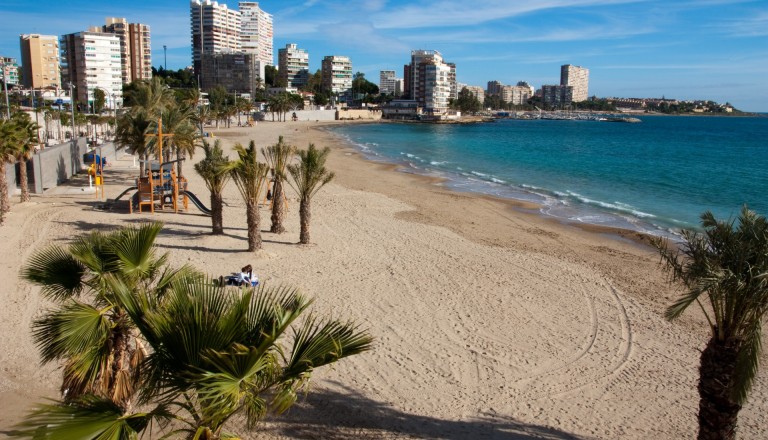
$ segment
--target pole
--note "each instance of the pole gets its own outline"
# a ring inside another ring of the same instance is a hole
[[[165,45],[163,45],[164,53],[164,70],[167,71],[167,46]]]
[[[9,121],[10,119],[10,108],[9,97],[7,87],[7,82],[9,74],[8,66],[4,64],[3,67],[3,77],[4,91],[6,103],[6,116]]]

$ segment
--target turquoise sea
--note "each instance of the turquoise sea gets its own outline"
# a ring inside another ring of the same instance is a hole
[[[763,215],[768,215],[768,117],[691,117],[641,116],[642,122],[633,124],[590,121],[546,120],[507,120],[473,125],[383,124],[341,126],[330,129],[347,139],[370,159],[400,164],[400,171],[444,177],[447,186],[460,191],[469,191],[539,203],[542,214],[570,221],[618,227],[665,235],[683,228],[698,227],[700,213],[708,210],[723,218],[736,215],[743,204]]]

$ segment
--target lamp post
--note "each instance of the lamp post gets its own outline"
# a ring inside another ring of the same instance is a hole
[[[3,79],[4,91],[6,103],[6,116],[9,121],[10,119],[10,107],[8,91],[7,86],[8,78],[10,74],[9,64],[3,64]]]
[[[73,90],[76,86],[70,82],[69,81],[68,85],[70,93],[71,116],[72,128],[72,139],[74,143],[75,135],[75,100],[73,92]]]
[[[168,71],[167,70],[167,46],[165,45],[163,45],[164,53],[164,70]]]

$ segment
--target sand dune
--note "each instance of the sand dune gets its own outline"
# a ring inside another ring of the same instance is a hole
[[[246,254],[245,207],[233,184],[225,190],[224,237],[209,236],[211,220],[193,209],[187,213],[133,214],[92,210],[95,200],[77,181],[24,204],[16,204],[0,231],[0,273],[6,281],[0,313],[0,435],[42,396],[55,397],[60,374],[55,365],[41,366],[30,336],[30,322],[46,304],[37,290],[18,279],[19,269],[33,251],[51,243],[66,243],[72,236],[146,220],[161,220],[167,225],[157,244],[171,253],[173,265],[188,263],[220,276],[251,262],[263,282],[294,284],[317,299],[313,308],[320,313],[352,318],[366,325],[376,338],[376,349],[316,373],[311,394],[285,417],[265,422],[252,438],[589,438],[676,439],[696,436],[698,355],[707,337],[701,317],[693,315],[671,324],[660,315],[676,293],[666,285],[656,254],[636,241],[632,233],[586,230],[542,218],[531,207],[444,190],[435,180],[394,172],[391,166],[363,161],[351,148],[310,122],[266,123],[247,129],[213,130],[226,146],[254,139],[259,147],[274,143],[282,133],[291,144],[305,148],[309,142],[335,147],[328,166],[339,176],[313,199],[312,246],[298,246],[298,205],[291,191],[286,234],[263,233],[264,250]],[[741,438],[764,438],[768,386],[764,369],[740,418]],[[108,171],[106,197],[117,196],[138,172],[131,159],[118,160]],[[207,203],[206,189],[189,164],[184,164],[191,190]],[[267,208],[262,210],[263,231],[269,230]]]

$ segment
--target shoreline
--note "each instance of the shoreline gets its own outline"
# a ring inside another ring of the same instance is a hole
[[[349,140],[327,128],[340,125],[331,123],[327,124],[320,123],[313,129],[329,134],[358,154],[361,160],[372,163],[389,165],[392,172],[423,177],[428,182],[439,185],[446,190],[460,194],[467,194],[499,201],[505,203],[509,203],[512,208],[521,209],[527,213],[534,210],[544,220],[553,220],[559,223],[595,233],[613,235],[620,240],[628,239],[642,246],[649,246],[649,238],[655,236],[678,241],[680,237],[679,231],[660,226],[637,217],[631,217],[637,224],[638,229],[619,226],[583,222],[573,219],[553,215],[544,211],[545,205],[536,201],[515,198],[513,193],[509,196],[495,195],[469,189],[465,190],[445,183],[456,183],[450,177],[432,176],[425,174],[422,169],[412,172],[404,168],[404,165],[383,156],[371,157]],[[594,207],[582,207],[582,209],[593,210],[599,213],[605,213],[622,219],[627,223],[633,223],[621,214],[609,210],[603,211]],[[528,194],[534,197],[550,197],[519,187],[509,187],[512,193],[518,192]],[[390,123],[390,121],[348,121],[356,124],[361,123],[369,124],[384,123]]]

